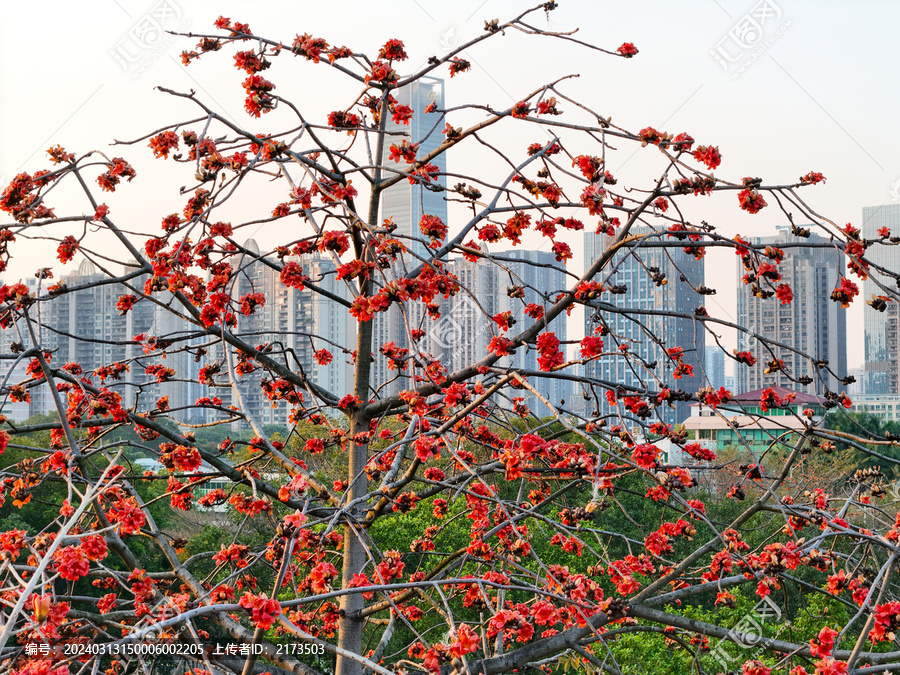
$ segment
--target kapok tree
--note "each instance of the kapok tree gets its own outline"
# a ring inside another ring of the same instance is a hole
[[[466,77],[465,53],[517,30],[540,42],[575,38],[535,27],[533,17],[556,8],[551,1],[504,22],[487,21],[484,34],[406,76],[404,43],[392,38],[371,57],[312,35],[258,37],[247,24],[220,17],[209,34],[193,36],[183,62],[223,58],[243,72],[247,119],[234,123],[196,92],[161,91],[196,108],[193,118],[157,129],[109,154],[50,148],[48,166],[17,175],[1,194],[3,268],[26,239],[50,244],[58,261],[86,260],[80,275],[57,279],[43,261],[34,283],[7,283],[0,288],[7,369],[1,392],[9,405],[45,400],[55,419],[34,424],[5,419],[0,441],[6,452],[0,496],[19,524],[1,532],[0,650],[8,673],[130,672],[141,664],[194,672],[493,673],[573,667],[592,672],[634,672],[620,645],[630,635],[676,647],[696,671],[866,673],[900,669],[900,650],[885,650],[900,622],[895,587],[899,515],[871,501],[886,494],[876,469],[850,477],[838,495],[809,484],[797,492],[793,471],[832,449],[836,436],[771,388],[759,403],[801,423],[773,434],[764,462],[718,465],[715,453],[666,420],[671,404],[692,400],[721,415],[734,393],[707,386],[689,356],[737,325],[702,308],[710,287],[696,285],[697,311],[617,305],[619,260],[661,250],[702,259],[711,248],[733,249],[746,269],[745,283],[772,305],[792,302],[792,288],[778,271],[785,252],[719,234],[713,224],[683,215],[714,193],[733,193],[734,209],[779,211],[799,236],[798,213],[847,256],[850,276],[876,275],[884,289],[872,312],[896,300],[897,271],[874,267],[866,257],[869,247],[898,244],[889,231],[866,241],[852,225],[840,229],[805,205],[797,190],[825,179],[815,171],[789,183],[722,179],[718,146],[651,128],[629,131],[575,99],[567,77],[526,93],[508,109],[481,100],[414,111],[398,94],[435,74]],[[105,289],[110,304],[93,310],[144,330],[101,341],[117,359],[61,362],[61,338],[91,349],[95,339],[59,322],[56,308]],[[764,597],[778,598],[784,612],[800,612],[801,597],[817,597],[834,611],[815,628],[760,638],[725,610]],[[151,153],[170,170],[181,211],[154,213],[168,194],[143,205],[163,227],[149,232],[116,211],[140,177],[132,163]],[[311,117],[268,70],[276,61],[288,69],[316,67],[357,88],[323,117]],[[488,337],[474,360],[456,367],[431,330],[467,297]],[[550,245],[562,283],[556,288],[526,287],[521,270],[496,250],[521,243],[523,234]],[[289,311],[327,301],[356,328],[328,335],[321,323],[253,323],[269,307]],[[411,232],[383,197],[395,185],[453,204],[452,219],[424,211]],[[656,177],[645,186],[620,186],[609,160],[633,147],[660,160]],[[507,309],[491,314],[484,292],[460,280],[460,260],[509,281]],[[220,522],[219,538],[166,531],[168,509]],[[648,317],[665,315],[694,323],[693,344],[670,344],[651,330]],[[560,341],[561,327],[573,309],[589,313],[597,328],[580,339]],[[598,254],[573,271],[572,247],[588,230],[606,238]],[[541,381],[577,382],[579,395],[561,403],[543,396]],[[622,361],[637,378],[628,384],[601,378],[592,365]],[[347,390],[329,390],[321,373],[349,362],[353,381]],[[731,475],[727,496],[697,489],[699,472]],[[289,420],[288,438],[269,435],[263,414],[271,405]],[[591,59],[634,57],[634,44],[607,49],[581,43]],[[847,306],[859,292],[851,277],[842,275],[830,299]],[[663,350],[662,363],[649,363],[634,345],[653,341]],[[434,121],[419,141],[403,132],[418,115]],[[748,350],[726,354],[740,368],[764,368]],[[639,330],[626,337],[610,329],[614,315],[628,317]],[[208,648],[229,641],[252,646],[252,657]],[[169,653],[124,651],[127,642],[170,646]],[[657,287],[667,283],[665,270],[646,264],[643,272]],[[218,447],[201,442],[208,426],[229,435]],[[827,391],[825,407],[850,403],[842,391]],[[840,439],[872,454],[874,446],[843,432]],[[687,464],[670,462],[664,443],[690,457]],[[777,365],[781,348],[755,334]],[[708,609],[701,621],[678,608],[690,605]],[[379,326],[398,326],[390,341],[378,341]],[[143,471],[138,456],[157,458],[158,470]],[[524,148],[510,142],[520,131],[534,140]],[[536,354],[536,368],[515,358]],[[202,395],[179,406],[187,390]]]

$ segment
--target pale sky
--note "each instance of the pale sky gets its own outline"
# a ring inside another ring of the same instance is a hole
[[[699,0],[687,2],[598,2],[562,0],[548,23],[542,12],[531,17],[535,25],[559,31],[579,28],[576,38],[613,50],[627,40],[641,51],[633,60],[612,58],[552,41],[526,41],[520,34],[494,38],[465,55],[474,63],[471,72],[447,81],[446,105],[475,101],[503,109],[546,82],[576,72],[581,77],[566,84],[566,91],[633,132],[649,125],[674,134],[686,130],[700,143],[719,145],[724,161],[715,174],[732,179],[759,175],[768,183],[790,183],[811,170],[824,172],[828,183],[804,191],[808,204],[837,223],[859,225],[862,207],[900,199],[900,137],[895,130],[900,90],[898,86],[900,3],[882,2]],[[159,84],[183,91],[193,88],[212,106],[252,129],[270,130],[265,120],[252,120],[242,111],[240,83],[244,76],[231,66],[231,55],[185,69],[178,55],[197,41],[167,37],[148,50],[137,46],[133,32],[160,3],[131,0],[80,2],[46,0],[39,3],[2,3],[0,15],[0,172],[4,185],[18,172],[47,167],[45,148],[57,143],[78,154],[93,148],[150,161],[146,147],[107,149],[110,140],[138,137],[169,123],[195,116],[195,110],[152,89]],[[295,2],[168,1],[175,10],[164,22],[165,28],[212,32],[212,23],[220,14],[249,23],[254,33],[289,43],[304,31],[371,54],[391,36],[405,41],[411,68],[481,33],[485,19],[506,20],[533,4],[506,0],[435,2],[428,0]],[[770,234],[777,219],[773,207],[753,217],[740,211],[733,199],[702,202],[692,216],[713,222],[723,233],[752,236]],[[280,70],[279,90],[315,110],[345,107],[347,91],[322,92],[327,73],[316,72],[297,61],[296,81]],[[134,162],[146,184],[132,193],[132,204],[115,206],[139,220],[152,204],[148,218],[157,228],[160,214],[150,194],[161,169]],[[734,305],[734,256],[707,262],[707,276],[721,289],[716,299],[723,317]],[[850,368],[862,364],[862,299],[850,310],[848,354]],[[627,176],[642,163],[630,159],[631,149],[609,163],[614,173]],[[35,260],[18,259],[5,276],[6,280],[34,273]],[[125,69],[123,54],[136,60]],[[581,270],[578,258],[569,265]]]

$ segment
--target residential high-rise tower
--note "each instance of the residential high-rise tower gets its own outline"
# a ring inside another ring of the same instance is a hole
[[[879,312],[866,307],[864,317],[865,345],[865,361],[863,377],[863,392],[867,395],[900,395],[900,307],[898,302],[887,302],[885,311]],[[861,233],[863,238],[872,240],[881,238],[877,231],[887,226],[893,236],[900,235],[900,204],[894,203],[878,206],[863,207]],[[866,250],[866,257],[879,266],[892,270],[900,269],[900,247],[875,245]],[[885,295],[885,291],[870,277],[861,284],[864,301],[870,300],[872,296]],[[875,276],[883,285],[896,291],[896,282],[880,276],[876,271]]]
[[[384,270],[385,277],[374,275],[377,283],[388,283],[414,269],[428,259],[430,250],[419,239],[424,238],[418,226],[423,215],[438,216],[446,225],[448,218],[446,195],[446,157],[442,155],[429,162],[438,167],[439,175],[431,181],[411,183],[406,177],[386,189],[381,196],[381,219],[393,221],[393,235],[403,243],[409,252],[400,256],[394,269]],[[404,171],[410,166],[404,161],[390,162],[388,149],[391,144],[400,145],[403,140],[419,144],[417,157],[423,157],[438,147],[444,141],[442,118],[439,112],[424,112],[433,103],[439,110],[444,108],[444,81],[437,78],[424,77],[391,93],[399,103],[412,109],[412,119],[406,124],[395,122],[391,116],[387,119],[383,144],[383,161],[387,168],[384,176],[390,176],[391,170]],[[426,346],[410,340],[410,331],[417,330],[431,331],[432,321],[421,302],[410,302],[400,306],[396,304],[373,318],[375,360],[372,366],[372,381],[379,389],[379,395],[390,395],[413,387],[409,369],[402,371],[391,370],[388,359],[379,354],[382,345],[393,342],[399,349],[408,349],[412,354]]]
[[[750,351],[757,360],[757,365],[750,367],[738,363],[735,368],[737,394],[773,385],[820,396],[827,390],[842,391],[838,378],[846,377],[846,311],[830,298],[843,266],[843,254],[838,248],[805,246],[802,251],[784,246],[790,243],[823,244],[828,240],[813,234],[806,240],[796,237],[783,229],[777,236],[752,238],[753,244],[774,246],[784,251],[784,258],[777,266],[781,278],[777,283],[786,283],[792,288],[793,300],[785,305],[776,297],[761,299],[751,294],[750,287],[741,281],[746,272],[738,260],[737,267],[737,307],[738,323],[751,331],[738,336],[740,351]],[[784,369],[764,371],[773,358],[769,348],[773,350],[776,358],[784,363]],[[789,349],[772,344],[768,347],[750,333],[758,335],[766,340],[787,345]],[[819,367],[813,361],[826,361],[838,377]],[[809,385],[799,384],[796,380],[805,377],[813,379]]]
[[[672,241],[667,239],[649,238],[616,252],[609,264],[594,279],[610,287],[617,286],[617,293],[605,292],[599,300],[622,310],[585,310],[585,335],[591,335],[599,324],[606,325],[605,350],[608,354],[585,365],[585,377],[598,379],[610,387],[622,386],[623,393],[630,388],[653,392],[665,387],[694,393],[706,384],[700,367],[705,358],[705,336],[701,327],[690,318],[703,299],[695,290],[704,284],[704,260],[675,247],[653,247],[655,241]],[[585,232],[585,265],[590,265],[612,241],[612,237]],[[679,402],[672,407],[664,405],[657,408],[657,414],[668,423],[679,423],[689,416],[689,403]],[[673,363],[666,355],[666,349],[682,347],[684,364],[693,370],[693,377],[684,374],[677,378]],[[601,390],[586,393],[598,395],[600,413],[611,413],[612,409]],[[650,234],[649,227],[632,228],[631,234]]]

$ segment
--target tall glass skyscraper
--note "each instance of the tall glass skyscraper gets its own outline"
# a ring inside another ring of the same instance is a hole
[[[900,394],[900,307],[897,302],[888,302],[883,313],[868,307],[864,309],[865,357],[863,392],[867,395]],[[878,230],[886,226],[894,237],[900,235],[900,204],[894,203],[877,206],[863,207],[861,233],[865,239],[879,239]],[[866,257],[877,265],[890,270],[900,270],[900,247],[874,245],[867,250]],[[874,296],[887,294],[871,277],[862,283],[863,300],[868,301]],[[875,278],[886,287],[897,292],[896,282],[873,271]]]
[[[553,305],[556,294],[567,289],[567,278],[562,265],[552,252],[520,249],[497,253],[504,269],[495,266],[499,277],[498,286],[500,293],[500,311],[511,311],[517,323],[510,331],[509,335],[514,335],[535,321],[524,314],[527,304],[534,303],[547,309]],[[555,407],[565,402],[564,408],[571,408],[571,381],[550,377],[531,376],[529,380],[531,385]],[[520,347],[513,355],[502,360],[500,364],[535,372],[539,371],[537,350]],[[516,394],[522,396],[530,410],[539,415],[546,415],[550,412],[537,396],[524,389]],[[553,332],[561,342],[567,341],[567,314],[563,313],[544,329]],[[509,286],[523,286],[522,298],[510,298],[505,291]],[[565,374],[571,374],[571,369],[566,369]]]
[[[250,238],[243,245],[252,255],[240,263],[241,271],[231,292],[235,300],[247,293],[260,292],[267,296],[266,304],[248,317],[240,316],[238,333],[250,344],[272,342],[272,357],[292,369],[301,368],[310,382],[321,387],[338,398],[352,390],[353,368],[348,355],[342,352],[339,346],[352,346],[355,342],[356,324],[344,306],[308,287],[297,289],[286,286],[279,280],[279,273],[257,258],[261,254],[258,244]],[[260,382],[273,376],[258,369],[237,379],[245,406],[261,424],[287,425],[291,407],[282,402],[274,406],[261,389]],[[295,258],[314,285],[348,301],[349,293],[345,283],[336,279],[334,261],[329,257],[314,253]],[[333,361],[325,366],[317,364],[315,351],[325,348],[333,353]],[[214,392],[229,404],[236,404],[229,390]],[[225,359],[217,347],[213,358]]]
[[[725,372],[725,353],[719,348],[715,346],[706,350],[705,359],[705,373],[710,384],[715,390],[725,386],[726,377]]]
[[[425,109],[433,102],[441,110],[444,106],[444,83],[442,79],[425,77],[392,93],[399,104],[410,106],[413,111],[413,118],[405,125],[388,119],[386,125],[384,162],[387,167],[404,172],[409,166],[405,161],[390,162],[387,148],[392,144],[400,145],[402,140],[420,144],[416,157],[423,157],[437,148],[444,140],[441,114],[437,112],[425,113]],[[410,250],[419,256],[424,256],[426,252],[423,244],[409,242],[408,237],[422,237],[418,223],[424,214],[439,216],[446,224],[448,215],[444,191],[430,191],[422,184],[411,185],[405,178],[384,191],[381,197],[382,218],[392,218],[397,228],[394,234],[403,240]],[[431,162],[438,167],[441,175],[434,183],[446,190],[446,158],[443,154]]]
[[[605,293],[601,300],[616,306],[622,311],[585,311],[585,334],[590,336],[601,321],[609,329],[609,335],[604,338],[609,355],[585,364],[585,374],[588,379],[595,378],[615,386],[631,387],[641,390],[658,391],[664,386],[694,393],[705,385],[701,367],[705,358],[705,335],[703,329],[691,319],[663,315],[658,311],[663,310],[689,315],[702,303],[702,297],[693,290],[704,284],[704,260],[683,252],[681,248],[654,248],[651,242],[644,246],[626,248],[616,253],[609,265],[594,278],[609,285],[624,286],[624,292],[617,294]],[[611,237],[586,231],[584,236],[585,266],[590,266],[612,241]],[[664,350],[678,346],[684,350],[683,362],[693,368],[694,377],[674,378],[672,365]],[[690,410],[687,402],[678,402],[673,409],[665,405],[658,408],[657,413],[666,423],[679,423],[689,416]],[[614,412],[601,389],[586,393],[597,395],[600,414]],[[665,276],[667,283],[658,286],[651,276],[652,267]],[[631,229],[631,234],[648,234],[651,230],[645,227]],[[630,356],[615,352],[626,345]],[[642,310],[648,313],[630,313],[626,310]]]
[[[777,266],[782,278],[778,283],[788,283],[793,291],[793,301],[784,305],[775,297],[761,299],[751,294],[751,289],[740,280],[746,273],[742,264],[737,260],[737,307],[738,323],[753,333],[771,341],[788,345],[792,348],[770,347],[778,359],[784,362],[785,370],[765,373],[766,365],[773,360],[771,350],[753,335],[744,332],[738,336],[740,350],[749,350],[758,361],[754,367],[736,364],[735,369],[737,393],[744,393],[768,386],[777,386],[819,396],[827,389],[840,392],[843,388],[838,379],[846,376],[846,310],[830,298],[845,261],[840,248],[823,247],[798,249],[783,247],[789,243],[824,244],[827,240],[814,234],[807,239],[795,237],[787,230],[781,230],[777,236],[753,238],[752,243],[759,245],[771,245],[784,251],[784,260]],[[825,360],[837,377],[817,366],[813,361]],[[801,377],[810,377],[812,382],[805,386],[794,381]]]
[[[412,184],[405,178],[385,190],[381,197],[381,219],[391,218],[395,226],[394,236],[401,240],[410,253],[401,257],[395,270],[384,270],[386,278],[378,279],[379,283],[387,283],[420,265],[422,259],[427,259],[429,249],[422,243],[411,238],[423,239],[418,223],[424,214],[438,216],[446,225],[448,220],[446,196],[446,157],[441,155],[430,162],[438,167],[440,174],[431,184],[442,189],[438,191],[429,190],[422,184]],[[391,144],[400,145],[403,139],[419,144],[417,155],[420,159],[441,145],[444,139],[441,113],[436,112],[426,113],[425,109],[433,102],[439,110],[444,108],[444,81],[437,78],[424,77],[392,93],[398,103],[410,107],[414,113],[411,121],[406,125],[387,120],[384,141],[384,165],[397,171],[405,171],[409,165],[402,161],[398,163],[390,161],[387,149]],[[410,338],[410,330],[420,329],[429,334],[433,322],[426,314],[423,304],[415,302],[399,306],[395,304],[387,311],[374,316],[374,344],[375,360],[372,366],[372,382],[377,387],[389,382],[379,393],[383,395],[395,394],[404,389],[413,388],[409,370],[399,372],[389,369],[387,360],[378,352],[384,343],[393,342],[400,348],[415,352],[428,349],[431,344],[428,339],[414,344]],[[442,357],[439,352],[431,355],[437,358]]]

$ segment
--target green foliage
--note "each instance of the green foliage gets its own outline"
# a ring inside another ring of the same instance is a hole
[[[883,441],[888,437],[900,437],[900,423],[886,420],[872,413],[836,411],[829,414],[824,418],[824,427],[828,429],[875,441]],[[900,477],[900,470],[896,465],[870,455],[847,443],[839,442],[835,445],[837,450],[852,453],[859,468],[879,466],[888,477]],[[880,454],[900,462],[900,447],[893,445],[875,445],[867,444],[866,447]]]
[[[735,607],[714,606],[709,603],[665,607],[666,612],[719,626],[740,633],[804,643],[816,636],[823,627],[839,628],[849,620],[850,614],[847,607],[838,601],[820,594],[799,595],[804,601],[803,606],[794,610],[784,607],[783,598],[773,597],[772,601],[782,613],[779,617],[769,605],[760,606],[769,614],[763,618],[763,611],[757,608],[761,599],[740,590],[734,590]],[[640,621],[641,630],[620,635],[611,639],[611,652],[621,666],[623,675],[689,675],[698,673],[694,655],[676,641],[668,640],[659,627],[645,621]],[[759,659],[772,668],[781,656],[764,655],[754,647],[752,637],[745,646],[726,640],[709,639],[707,650],[699,652],[699,664],[706,673],[714,673],[739,670],[744,660]],[[697,647],[699,640],[690,633],[679,631],[669,634]],[[594,653],[601,659],[605,656],[602,648],[594,647]],[[857,635],[850,635],[847,642],[855,641]]]

